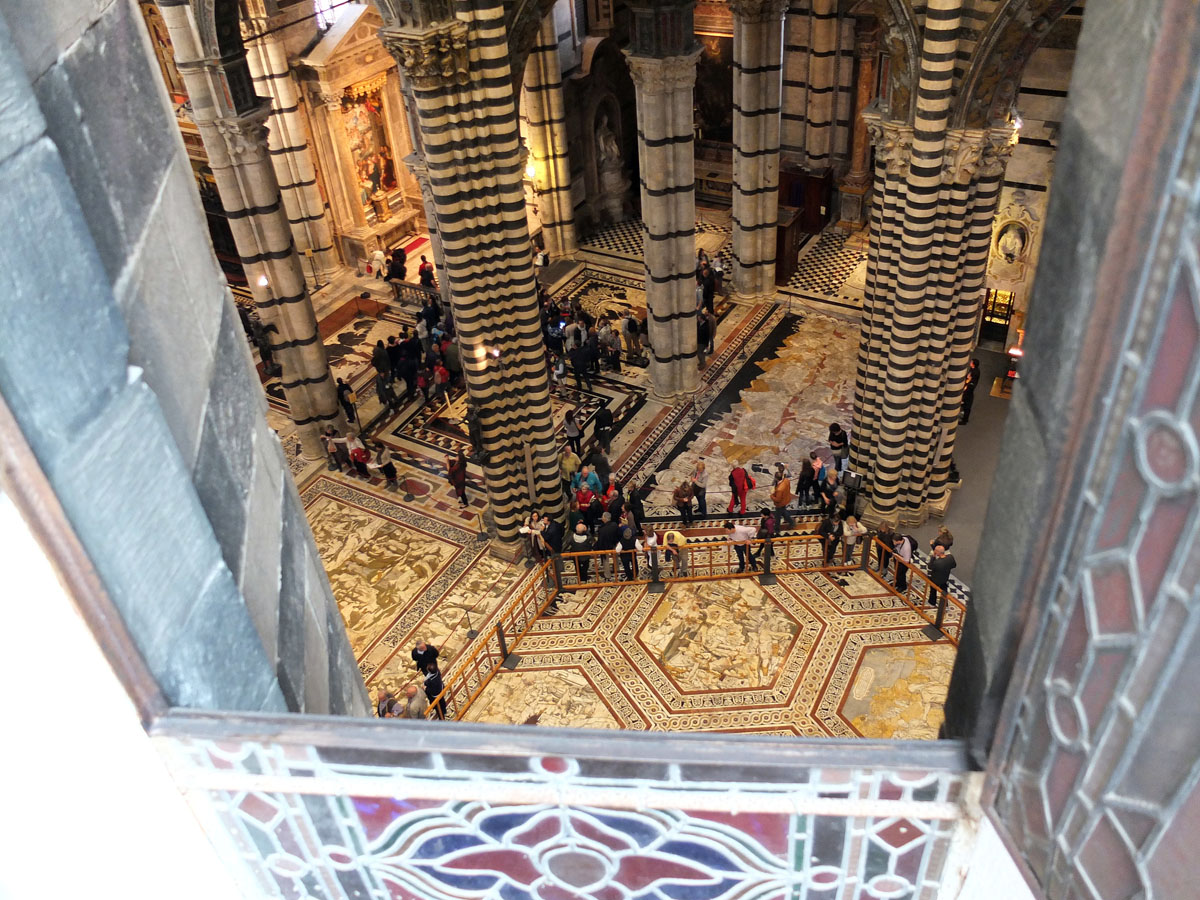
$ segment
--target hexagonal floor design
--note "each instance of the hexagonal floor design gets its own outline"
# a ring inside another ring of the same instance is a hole
[[[932,644],[921,631],[923,620],[902,605],[869,573],[855,573],[843,586],[819,573],[780,576],[777,584],[763,588],[755,578],[673,584],[663,594],[651,595],[641,585],[580,591],[561,600],[557,615],[541,618],[517,649],[522,661],[517,670],[498,674],[463,718],[473,721],[648,730],[750,732],[818,736],[935,739],[955,652],[947,640]]]

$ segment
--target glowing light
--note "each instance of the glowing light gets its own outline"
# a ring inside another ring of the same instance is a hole
[[[532,180],[536,177],[536,168],[533,161],[529,161],[525,168],[525,175],[527,179]]]
[[[266,287],[269,285],[269,281],[268,277],[264,274],[259,276],[257,282],[260,287]]]
[[[1022,357],[1024,353],[1023,349],[1019,347],[1012,347],[1007,351],[1007,355],[1011,357]]]

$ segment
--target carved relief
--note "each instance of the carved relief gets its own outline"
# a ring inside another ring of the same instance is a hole
[[[974,179],[980,167],[985,141],[985,134],[981,131],[965,131],[952,130],[947,133],[943,154],[942,180],[944,184],[952,184],[967,185]]]
[[[412,32],[386,28],[380,31],[380,39],[395,58],[410,83],[417,87],[432,88],[449,82],[463,84],[469,79],[468,23],[455,21],[418,32]]]
[[[989,263],[989,283],[1002,283],[1008,285],[1019,285],[1025,281],[1028,273],[1027,269],[1032,261],[1033,245],[1037,234],[1040,215],[1033,210],[1027,194],[1022,189],[1013,192],[1010,202],[997,214],[994,222]]]

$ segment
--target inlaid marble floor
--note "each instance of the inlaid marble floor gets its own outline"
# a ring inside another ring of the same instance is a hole
[[[920,629],[924,621],[894,601],[871,573],[853,573],[841,587],[822,573],[780,576],[778,584],[765,588],[752,579],[674,584],[661,595],[648,594],[644,586],[592,589],[562,600],[557,615],[542,618],[517,649],[522,661],[515,671],[500,671],[463,718],[483,722],[645,730],[752,732],[812,736],[854,736],[933,740],[940,725],[955,650],[946,639],[932,644]]]

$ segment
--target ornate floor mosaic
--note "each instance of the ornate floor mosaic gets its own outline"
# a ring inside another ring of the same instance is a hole
[[[932,740],[937,734],[955,650],[948,642],[931,643],[921,631],[922,619],[898,604],[870,573],[851,574],[843,587],[821,573],[779,576],[778,584],[764,588],[754,579],[680,583],[655,596],[641,586],[583,590],[562,600],[557,615],[541,619],[519,647],[520,667],[498,674],[464,717],[471,721],[646,730],[751,732],[813,736],[861,736]]]
[[[487,552],[487,543],[477,540],[472,516],[465,516],[450,499],[432,496],[431,485],[422,483],[423,505],[407,504],[376,486],[356,484],[341,475],[321,475],[311,481],[301,494],[321,557],[340,608],[361,673],[371,691],[380,686],[397,693],[414,677],[410,649],[418,638],[439,647],[445,666],[465,647],[468,627],[481,627],[526,574],[525,566],[501,561]]]

